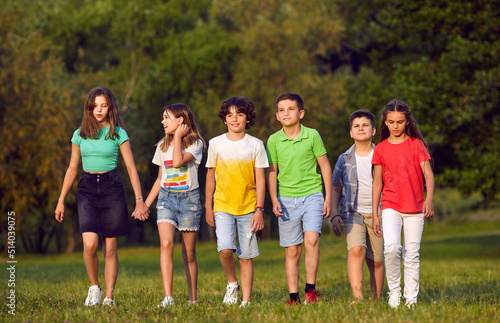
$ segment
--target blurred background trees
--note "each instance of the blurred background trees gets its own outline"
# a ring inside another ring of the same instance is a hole
[[[6,222],[7,211],[15,210],[17,218],[17,230],[24,251],[37,253],[73,251],[79,238],[75,209],[75,187],[66,200],[67,216],[62,226],[53,220],[53,213],[69,160],[71,134],[80,124],[85,95],[95,86],[108,86],[117,96],[129,135],[145,195],[149,190],[158,171],[151,163],[156,143],[163,135],[160,125],[163,106],[178,102],[190,104],[206,141],[226,130],[216,114],[222,101],[231,96],[246,96],[257,106],[257,121],[249,133],[263,140],[280,128],[274,117],[276,96],[284,92],[297,92],[305,99],[306,113],[303,123],[318,130],[323,137],[332,167],[340,153],[353,144],[348,132],[348,115],[356,109],[367,109],[379,116],[384,104],[394,98],[401,98],[409,103],[432,150],[438,187],[456,187],[465,195],[480,191],[483,205],[494,201],[500,188],[499,101],[500,69],[500,4],[493,1],[454,2],[450,1],[345,0],[293,1],[261,0],[166,1],[150,0],[135,2],[122,0],[82,1],[55,0],[39,1],[6,2],[0,9],[0,188],[1,222]],[[144,223],[131,221],[130,243],[142,243],[155,233],[155,220]],[[274,217],[268,214],[264,238],[274,237]],[[203,220],[200,238],[209,238],[212,234]],[[134,205],[130,184],[126,186],[130,208]],[[204,168],[200,166],[200,185],[204,188]],[[126,183],[128,178],[120,159],[119,167]]]

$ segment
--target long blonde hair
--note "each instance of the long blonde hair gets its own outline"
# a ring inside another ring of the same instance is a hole
[[[205,147],[205,142],[201,136],[199,132],[192,112],[189,106],[185,104],[181,103],[177,103],[164,107],[164,112],[168,112],[168,114],[176,118],[183,117],[183,124],[186,124],[189,128],[189,133],[182,138],[182,148],[186,149],[197,142],[200,139]],[[167,134],[164,138],[157,143],[162,151],[166,152],[172,141],[174,136],[173,134]]]

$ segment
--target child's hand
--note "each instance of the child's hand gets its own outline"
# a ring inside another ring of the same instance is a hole
[[[432,217],[434,214],[433,204],[432,201],[428,201],[427,198],[424,202],[423,206],[424,218],[425,219]]]
[[[342,235],[341,227],[344,227],[344,224],[342,218],[338,215],[336,215],[331,219],[332,229],[334,233],[337,237],[341,237]]]
[[[144,201],[142,199],[137,201],[135,210],[134,211],[132,214],[132,218],[133,217],[136,219],[143,221],[147,220],[149,217],[149,209],[146,205]]]
[[[209,226],[215,228],[215,217],[214,212],[212,208],[206,208],[206,221]]]
[[[187,135],[189,131],[189,126],[188,128],[187,124],[183,124],[179,125],[175,132],[175,136],[178,137],[182,138],[186,135]]]
[[[374,233],[377,237],[381,237],[382,235],[380,228],[380,221],[378,217],[378,214],[373,215],[372,226]]]
[[[252,232],[257,232],[263,229],[264,228],[263,215],[263,211],[259,210],[256,210],[253,217],[252,216],[251,224]]]
[[[58,202],[57,207],[56,205],[55,216],[56,221],[60,222],[61,223],[63,221],[65,208],[64,207],[64,203]]]
[[[273,201],[273,213],[277,216],[275,217],[280,217],[284,215],[283,211],[282,210],[281,203],[277,200],[275,201]]]
[[[323,218],[325,219],[329,217],[331,212],[331,201],[329,200],[325,200],[323,207]]]

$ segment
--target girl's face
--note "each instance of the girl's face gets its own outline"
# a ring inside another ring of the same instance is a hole
[[[408,124],[408,122],[404,113],[395,111],[392,111],[387,113],[387,117],[385,123],[389,130],[391,136],[397,138],[398,138],[405,135],[405,129]]]
[[[162,124],[164,128],[165,134],[174,134],[178,127],[182,124],[183,120],[182,116],[178,118],[175,117],[167,111],[164,111],[163,116]]]
[[[103,127],[107,126],[108,124],[108,116],[109,106],[107,102],[105,97],[101,95],[102,96],[97,96],[95,99],[94,105],[93,114],[96,119],[101,125]]]

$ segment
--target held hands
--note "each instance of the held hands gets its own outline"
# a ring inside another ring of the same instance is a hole
[[[337,237],[341,237],[342,235],[342,233],[341,226],[343,229],[344,225],[343,221],[341,217],[342,216],[336,215],[331,219],[332,229],[334,233]]]
[[[257,232],[263,229],[264,227],[263,215],[263,211],[261,210],[256,210],[253,217],[252,216],[251,225],[252,231],[250,232]]]
[[[149,213],[150,213],[149,209],[145,203],[142,199],[136,201],[136,207],[134,211],[131,216],[135,218],[136,219],[143,221],[147,220],[149,217]]]

